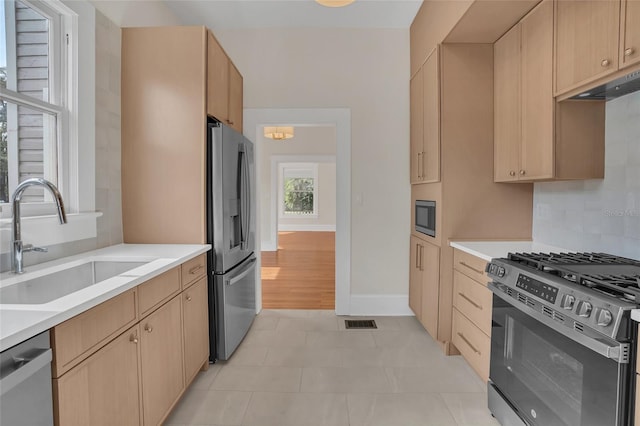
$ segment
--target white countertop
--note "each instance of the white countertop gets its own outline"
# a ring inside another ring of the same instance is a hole
[[[0,287],[16,284],[93,260],[126,261],[144,261],[149,263],[47,303],[26,305],[20,304],[3,304],[0,300],[0,352],[42,332],[146,281],[210,249],[211,245],[145,244],[120,244],[40,264],[27,267],[24,274],[16,275],[9,272],[0,274]]]
[[[493,258],[507,257],[508,253],[521,252],[551,252],[555,253],[566,252],[571,252],[576,251],[533,241],[451,241],[450,246],[480,258],[488,262]]]

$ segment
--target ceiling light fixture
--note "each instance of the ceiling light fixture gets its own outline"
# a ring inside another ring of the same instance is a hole
[[[316,2],[324,6],[329,7],[341,7],[346,6],[354,2],[356,0],[316,0]]]
[[[281,140],[290,139],[294,137],[294,127],[264,127],[264,137],[275,140]]]

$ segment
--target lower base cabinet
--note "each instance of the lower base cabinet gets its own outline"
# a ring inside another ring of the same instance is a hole
[[[139,386],[138,378],[140,373],[138,353],[139,330],[137,325],[128,330],[90,357],[61,377],[53,380],[54,398],[57,402],[56,407],[56,424],[62,426],[73,425],[112,426],[110,425],[129,426],[139,425],[141,421]]]
[[[53,379],[55,425],[60,426],[149,426],[162,424],[197,372],[208,365],[209,352],[207,279],[204,273],[187,283],[181,282],[181,274],[171,270],[172,281],[152,279],[130,291],[132,300],[136,300],[140,286],[157,286],[157,290],[147,294],[147,302],[135,305],[154,306],[143,313],[136,313],[133,326],[115,334],[112,329],[117,326],[97,328],[92,326],[103,317],[93,313],[101,313],[108,301],[52,329],[52,335],[61,335],[68,329],[89,329],[91,335],[79,342],[77,352],[87,357],[68,370],[60,369]],[[94,345],[93,342],[106,342],[102,345]],[[204,255],[199,260],[206,262]],[[124,298],[122,304],[130,299]],[[54,344],[54,361],[56,356]]]

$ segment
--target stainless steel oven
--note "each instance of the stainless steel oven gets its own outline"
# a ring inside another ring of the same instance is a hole
[[[489,408],[503,426],[628,426],[633,424],[633,410],[634,380],[637,334],[635,325],[630,318],[630,311],[638,306],[634,298],[640,291],[624,286],[622,291],[608,285],[606,277],[609,272],[617,280],[635,269],[640,274],[640,265],[591,265],[572,263],[580,254],[571,254],[569,260],[558,261],[556,254],[551,264],[522,262],[519,254],[507,259],[493,259],[486,269],[493,281],[488,284],[493,293],[490,377],[488,388]],[[616,257],[616,262],[635,261]],[[588,261],[593,262],[594,256],[584,256]],[[569,262],[567,267],[556,262]]]

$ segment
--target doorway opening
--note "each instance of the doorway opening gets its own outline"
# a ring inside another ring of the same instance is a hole
[[[335,203],[336,207],[335,230],[335,254],[334,258],[335,270],[335,312],[339,315],[350,315],[350,264],[351,252],[350,248],[351,228],[350,224],[351,210],[351,179],[350,175],[351,153],[351,123],[350,110],[346,108],[255,109],[247,108],[244,112],[244,132],[250,137],[254,135],[256,149],[257,197],[258,223],[257,230],[259,251],[276,251],[278,246],[278,226],[270,226],[278,221],[270,216],[276,215],[277,198],[269,196],[273,183],[272,179],[265,180],[261,178],[263,169],[273,167],[273,163],[261,154],[265,147],[264,126],[292,126],[296,129],[308,127],[329,127],[335,130],[335,155],[319,155],[317,151],[298,156],[296,160],[289,158],[280,161],[317,162],[317,157],[330,157],[335,164]],[[262,310],[262,282],[258,275],[256,290],[257,311]],[[325,232],[323,229],[309,232]],[[283,228],[282,232],[291,232]],[[311,159],[306,157],[316,157]],[[264,161],[260,162],[261,157]]]

